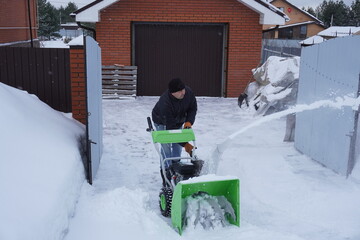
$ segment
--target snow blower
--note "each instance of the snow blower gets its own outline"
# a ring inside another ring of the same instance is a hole
[[[240,179],[202,176],[200,174],[204,161],[199,159],[196,155],[196,148],[195,135],[192,129],[165,130],[159,131],[154,131],[150,117],[147,117],[148,125],[147,131],[151,132],[154,145],[160,157],[160,170],[163,180],[163,184],[159,196],[159,204],[161,214],[166,217],[171,217],[172,225],[178,232],[181,235],[185,226],[190,225],[196,226],[200,225],[205,229],[218,226],[224,226],[231,224],[238,226],[240,225],[240,207],[239,184]],[[191,156],[187,157],[164,158],[161,153],[162,148],[161,144],[180,143],[186,142],[192,142],[194,147]],[[172,164],[164,164],[169,160]],[[170,165],[166,170],[165,165]]]

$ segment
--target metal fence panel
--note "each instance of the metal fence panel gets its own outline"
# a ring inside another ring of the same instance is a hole
[[[301,54],[301,46],[300,41],[302,40],[282,39],[263,39],[262,42],[262,56],[261,63],[263,63],[271,56],[287,57],[300,56]]]
[[[298,104],[309,104],[319,100],[335,100],[339,97],[348,97],[357,98],[359,89],[360,57],[360,36],[351,36],[327,41],[323,43],[302,49],[302,53],[300,66],[300,77],[298,93]],[[356,137],[357,121],[358,112],[349,107],[333,108],[323,106],[317,109],[310,111],[298,113],[296,118],[295,141],[295,147],[312,158],[339,173],[347,175],[351,172],[355,156]]]
[[[103,146],[103,132],[102,125],[103,127],[102,116],[102,88],[101,65],[101,52],[100,48],[97,43],[92,37],[86,36],[84,41],[85,45],[86,53],[86,71],[87,103],[88,120],[87,121],[88,149],[88,159],[89,163],[88,168],[88,180],[91,185],[95,177],[100,164],[102,154]]]
[[[57,49],[13,47],[0,47],[0,81],[10,86],[24,90],[39,97],[39,99],[58,111],[67,112],[71,112],[72,108],[71,109],[70,74],[70,58],[69,49]]]

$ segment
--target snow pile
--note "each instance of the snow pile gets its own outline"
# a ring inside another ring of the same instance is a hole
[[[66,239],[139,239],[158,239],[163,233],[164,239],[171,239],[171,235],[176,236],[176,232],[169,226],[162,224],[157,224],[162,222],[161,217],[156,214],[156,212],[149,209],[148,202],[150,197],[149,193],[138,188],[134,189],[123,187],[117,188],[107,191],[96,192],[96,188],[94,188],[88,184],[84,184],[79,202],[82,203],[77,207],[76,218],[81,218],[83,221],[73,221],[69,232]],[[85,219],[90,219],[93,221],[89,222]],[[85,231],[80,231],[83,229],[88,229]]]
[[[270,56],[262,66],[252,70],[255,81],[249,84],[246,91],[249,106],[254,106],[258,113],[266,115],[286,109],[290,106],[295,104],[296,100],[297,88],[299,76],[300,57],[291,57],[287,58],[274,56]]]
[[[79,123],[52,109],[41,101],[35,96],[0,83],[0,187],[1,191],[0,206],[1,219],[0,226],[0,239],[8,240],[17,239],[36,239],[40,240],[61,239],[65,236],[69,221],[74,212],[75,204],[79,196],[79,192],[84,179],[84,172],[79,149],[79,139],[84,133],[84,127]]]
[[[294,80],[299,78],[300,57],[292,57],[286,58],[284,57],[270,56],[265,63],[261,66],[257,68],[252,70],[254,78],[259,85],[266,85],[270,84],[275,87],[285,87]]]

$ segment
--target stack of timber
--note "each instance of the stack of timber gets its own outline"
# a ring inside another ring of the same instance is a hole
[[[115,99],[132,97],[136,97],[137,68],[137,66],[130,66],[114,65],[109,66],[102,66],[102,94],[104,99]]]

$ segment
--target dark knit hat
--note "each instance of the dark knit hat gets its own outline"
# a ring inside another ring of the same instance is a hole
[[[172,93],[180,91],[184,89],[185,88],[185,84],[178,78],[175,78],[171,80],[168,85],[169,92]]]

